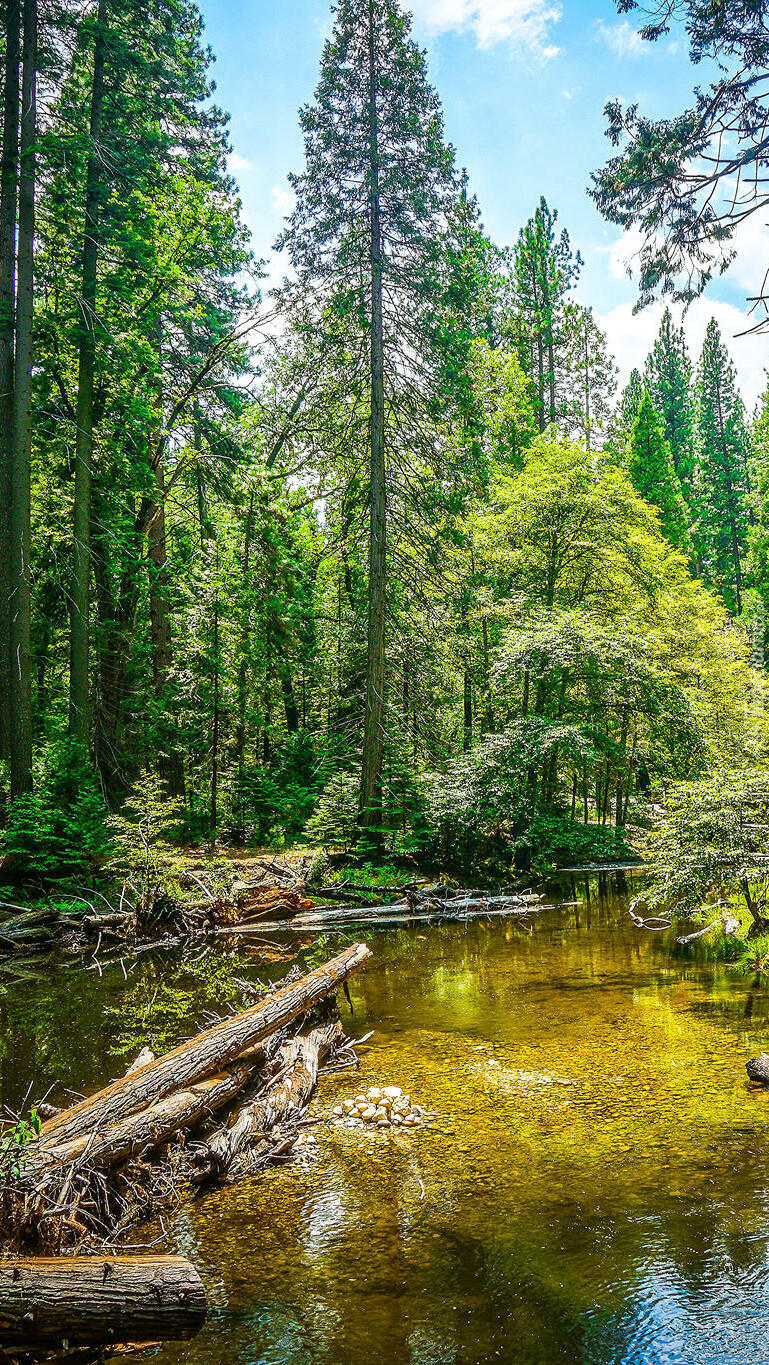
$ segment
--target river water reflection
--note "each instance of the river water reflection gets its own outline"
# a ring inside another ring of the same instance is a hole
[[[769,1094],[748,1088],[743,1061],[768,1044],[769,997],[764,987],[727,968],[670,954],[670,943],[632,928],[621,890],[581,882],[564,889],[563,905],[534,919],[529,927],[502,919],[370,932],[374,964],[351,984],[355,1033],[376,1030],[361,1071],[325,1078],[314,1110],[318,1113],[373,1083],[399,1083],[436,1116],[417,1133],[367,1134],[319,1126],[317,1157],[206,1196],[170,1219],[171,1243],[197,1262],[208,1284],[213,1317],[196,1342],[162,1349],[157,1365],[402,1365],[454,1365],[498,1361],[527,1365],[752,1365],[769,1360]],[[119,1057],[154,1030],[181,1037],[225,989],[226,972],[264,976],[247,942],[226,963],[209,957],[193,973],[166,958],[104,973],[59,972],[54,981],[13,986],[2,998],[4,1100],[17,1101],[22,1076],[91,1086],[118,1072]]]

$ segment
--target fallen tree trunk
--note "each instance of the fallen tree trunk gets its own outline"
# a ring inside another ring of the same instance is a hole
[[[230,1170],[241,1153],[268,1138],[277,1127],[296,1121],[308,1104],[316,1085],[319,1065],[343,1035],[339,1021],[315,1030],[306,1037],[295,1038],[281,1048],[276,1060],[277,1074],[275,1083],[265,1096],[260,1096],[242,1106],[232,1123],[217,1130],[206,1143],[196,1150],[194,1158],[199,1180],[217,1177]]]
[[[318,1003],[344,981],[370,957],[370,949],[359,943],[349,948],[328,963],[292,984],[281,989],[250,1010],[221,1022],[131,1075],[119,1079],[101,1091],[44,1123],[40,1137],[40,1147],[50,1149],[100,1128],[109,1127],[177,1090],[191,1086],[217,1070],[222,1070],[230,1061]]]
[[[87,1344],[139,1343],[174,1339],[189,1340],[200,1330],[207,1318],[206,1292],[196,1269],[181,1256],[150,1257],[69,1257],[0,1261],[0,1344],[32,1348]]]
[[[134,1156],[139,1156],[169,1140],[175,1133],[192,1127],[237,1096],[253,1075],[254,1063],[245,1062],[235,1065],[227,1072],[209,1077],[187,1089],[176,1091],[143,1110],[103,1129],[95,1130],[57,1146],[46,1146],[35,1153],[32,1159],[35,1166],[59,1166],[84,1161],[91,1169],[101,1169],[122,1164]]]
[[[348,906],[342,904],[321,907],[288,920],[279,922],[279,926],[298,930],[323,928],[332,925],[365,921],[369,923],[393,923],[482,916],[525,916],[548,908],[540,895],[494,895],[457,893],[442,900],[427,898],[415,898],[390,904]],[[255,922],[231,925],[217,931],[221,934],[245,934],[259,932],[259,926]]]

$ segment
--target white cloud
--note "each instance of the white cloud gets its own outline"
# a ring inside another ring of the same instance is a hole
[[[709,318],[716,317],[738,370],[743,396],[749,409],[766,386],[767,352],[764,338],[751,335],[740,336],[764,314],[748,315],[748,300],[762,289],[769,266],[769,227],[763,214],[758,213],[742,222],[725,248],[736,252],[734,260],[722,277],[714,270],[714,281],[720,278],[732,285],[739,294],[744,294],[746,302],[737,304],[713,298],[709,292],[694,302],[682,317],[693,356],[700,350]],[[654,340],[665,304],[663,300],[633,317],[631,304],[621,305],[605,314],[603,322],[625,379],[634,366],[642,368],[646,353]],[[609,273],[613,280],[626,280],[635,274],[643,238],[640,229],[633,227],[608,247],[598,249],[606,253]]]
[[[634,57],[646,52],[653,50],[650,44],[644,42],[639,33],[627,20],[613,24],[608,24],[600,19],[596,26],[596,40],[601,42],[611,50],[616,57],[623,58],[630,56]]]
[[[233,174],[241,173],[250,170],[253,164],[248,158],[242,156],[236,152],[231,152],[227,159],[228,169]]]
[[[282,218],[288,216],[292,211],[294,207],[294,196],[291,190],[286,186],[279,185],[272,188],[272,206],[275,213]]]
[[[411,8],[417,21],[434,34],[452,31],[473,31],[479,48],[489,48],[500,42],[506,42],[535,54],[541,60],[546,61],[557,55],[559,49],[550,40],[551,27],[560,21],[562,11],[559,0],[412,0]]]
[[[763,338],[736,335],[746,329],[745,312],[733,304],[704,297],[694,302],[682,318],[693,362],[697,362],[709,320],[715,317],[738,372],[741,391],[749,412],[766,386],[767,355]],[[624,303],[596,318],[606,332],[610,349],[616,358],[620,371],[620,384],[624,385],[634,367],[642,371],[648,354],[657,336],[665,303],[657,302],[634,316],[632,303]],[[679,322],[682,315],[680,310],[668,304]]]

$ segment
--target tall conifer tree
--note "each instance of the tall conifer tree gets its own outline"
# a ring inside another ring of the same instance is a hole
[[[683,329],[675,327],[670,310],[665,309],[659,332],[647,362],[646,381],[654,405],[664,422],[665,432],[672,454],[675,468],[687,501],[691,501],[694,466],[694,450],[692,368]]]
[[[581,257],[572,250],[569,235],[565,229],[557,231],[558,212],[551,209],[543,196],[533,215],[521,230],[513,252],[513,271],[512,280],[515,310],[514,325],[521,364],[531,379],[537,391],[540,429],[556,422],[561,414],[560,393],[566,336],[564,310],[568,293],[577,282],[582,264]]]
[[[680,482],[674,467],[671,449],[666,437],[662,419],[654,407],[649,392],[644,391],[631,432],[628,450],[629,470],[634,484],[643,497],[660,511],[663,535],[677,548],[687,550],[689,540],[686,509]]]
[[[738,391],[736,373],[715,319],[710,319],[697,374],[696,399],[696,463],[694,489],[700,562],[704,580],[721,591],[728,606],[740,613],[743,603],[743,563],[750,517],[749,508],[750,485],[748,461],[748,441],[743,403]]]
[[[360,826],[375,833],[381,826],[381,794],[386,723],[388,583],[388,531],[397,454],[409,445],[409,426],[431,386],[437,353],[433,305],[440,294],[441,240],[446,211],[456,191],[452,150],[445,144],[439,100],[428,82],[424,52],[411,39],[411,22],[396,0],[339,0],[332,35],[324,49],[315,100],[299,114],[305,143],[305,170],[292,178],[297,204],[279,244],[287,248],[304,297],[312,295],[330,339],[325,361],[342,364],[348,400],[363,417],[356,436],[367,456],[369,500],[368,606],[364,728],[360,796]],[[333,335],[337,338],[335,360],[330,355]]]

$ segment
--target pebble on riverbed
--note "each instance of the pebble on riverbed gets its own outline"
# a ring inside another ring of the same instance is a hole
[[[382,1129],[419,1127],[422,1123],[422,1108],[417,1104],[413,1104],[410,1095],[406,1094],[397,1086],[371,1087],[365,1094],[359,1094],[352,1100],[347,1100],[333,1109],[332,1118],[339,1124],[349,1127],[369,1127]]]

